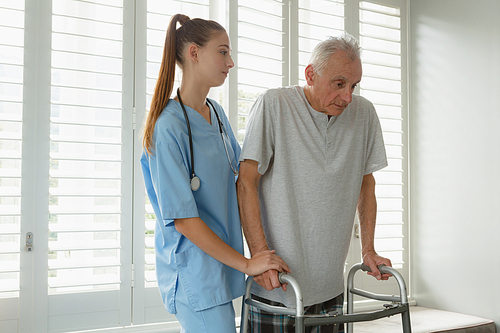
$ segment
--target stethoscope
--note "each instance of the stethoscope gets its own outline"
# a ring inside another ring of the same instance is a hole
[[[179,89],[177,89],[177,97],[182,108],[186,122],[188,131],[190,150],[191,161],[190,174],[191,172],[190,183],[191,188],[194,192],[198,190],[201,184],[199,177],[195,176],[194,165],[194,158],[193,149],[192,136],[190,124],[188,116],[181,98],[179,93]],[[231,169],[236,177],[238,175],[238,171],[234,168],[230,158],[225,139],[224,134],[229,138],[214,106],[209,99],[205,100],[209,103],[215,114],[217,119],[221,136],[224,146],[227,158],[231,168]]]

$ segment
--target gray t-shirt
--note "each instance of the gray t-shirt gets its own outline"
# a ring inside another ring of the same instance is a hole
[[[252,108],[239,161],[247,159],[258,161],[258,172],[262,175],[259,185],[259,194],[262,222],[269,247],[285,260],[302,289],[305,306],[319,303],[334,298],[344,291],[343,272],[363,176],[387,166],[387,161],[380,124],[372,103],[362,97],[353,95],[352,101],[341,115],[332,117],[328,121],[328,116],[313,109],[307,101],[302,87],[293,86],[269,90],[259,96]],[[284,292],[280,289],[267,291],[254,283],[251,291],[256,295],[291,306],[295,304],[293,291]]]

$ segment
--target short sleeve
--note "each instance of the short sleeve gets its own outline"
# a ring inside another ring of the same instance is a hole
[[[169,225],[175,218],[187,218],[199,216],[196,203],[190,185],[190,176],[182,155],[178,146],[171,143],[165,143],[160,133],[160,138],[156,140],[154,155],[149,157],[149,165],[151,181],[155,191],[158,207],[165,225]]]
[[[382,131],[379,119],[372,103],[368,102],[369,111],[370,119],[369,123],[367,148],[364,174],[367,175],[379,170],[387,166],[388,165],[387,160],[386,152],[384,143]]]
[[[274,143],[273,120],[272,114],[273,110],[272,101],[269,101],[269,95],[265,93],[260,95],[250,110],[250,117],[246,129],[241,154],[239,160],[243,161],[247,159],[257,161],[258,163],[258,171],[262,176],[267,171],[274,155]]]

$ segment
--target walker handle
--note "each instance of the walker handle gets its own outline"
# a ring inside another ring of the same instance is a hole
[[[367,265],[363,263],[361,265],[361,270],[365,271],[366,272],[371,272],[371,268]],[[387,266],[384,264],[380,264],[382,265],[378,265],[377,267],[381,273],[386,273],[382,271],[385,271],[384,268],[385,267]]]
[[[287,273],[283,272],[279,272],[281,273],[278,273],[278,276],[279,282],[282,284],[287,282],[283,281],[283,276],[286,276]]]

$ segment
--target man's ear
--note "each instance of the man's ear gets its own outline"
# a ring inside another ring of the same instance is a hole
[[[305,69],[305,77],[307,84],[307,85],[312,86],[314,82],[315,74],[315,72],[312,64],[309,64]]]
[[[195,64],[198,62],[199,48],[196,44],[191,44],[188,48],[188,56],[191,61]]]

